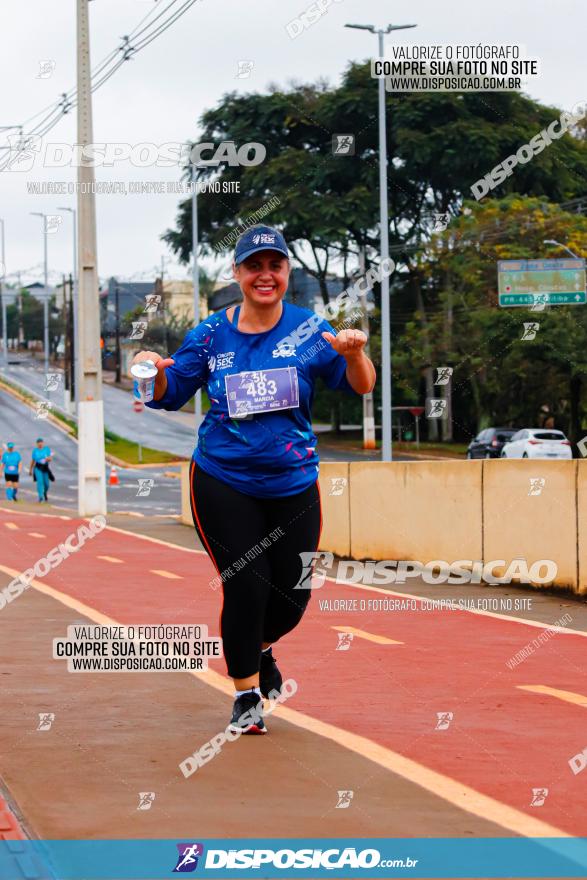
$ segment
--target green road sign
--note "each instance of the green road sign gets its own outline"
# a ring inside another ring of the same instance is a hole
[[[569,259],[547,260],[506,260],[498,261],[498,283],[499,305],[503,307],[530,307],[540,305],[570,305],[587,303],[585,259]]]

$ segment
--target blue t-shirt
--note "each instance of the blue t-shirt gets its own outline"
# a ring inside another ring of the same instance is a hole
[[[51,455],[51,449],[47,446],[45,446],[40,449],[37,447],[33,448],[32,453],[32,459],[34,463],[41,462],[49,456]]]
[[[5,474],[18,474],[19,470],[19,463],[21,462],[22,458],[18,451],[7,451],[3,453],[1,461],[4,466]]]
[[[211,406],[200,427],[193,459],[204,471],[244,493],[258,497],[276,497],[297,494],[312,485],[318,477],[319,459],[315,449],[317,440],[312,430],[311,411],[316,377],[322,377],[328,387],[355,394],[346,377],[346,362],[320,334],[325,331],[337,334],[328,322],[310,310],[282,301],[282,316],[272,329],[259,333],[244,333],[229,321],[225,310],[211,316],[187,333],[183,343],[173,356],[175,363],[166,369],[167,389],[161,400],[145,403],[150,408],[176,410],[180,408],[205,384]],[[229,417],[224,377],[246,371],[265,371],[279,367],[296,367],[299,388],[299,407],[253,414],[244,419]],[[232,319],[238,321],[238,310]]]

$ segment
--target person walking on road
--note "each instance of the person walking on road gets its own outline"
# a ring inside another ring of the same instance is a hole
[[[22,457],[19,452],[15,450],[15,444],[9,441],[6,445],[6,450],[3,454],[0,460],[0,473],[3,469],[6,486],[6,496],[7,500],[17,501],[18,486],[22,464]]]
[[[269,226],[255,226],[245,232],[236,243],[232,272],[242,291],[242,304],[213,314],[189,331],[174,357],[163,357],[152,351],[138,352],[132,364],[149,360],[155,364],[154,397],[145,406],[157,409],[178,410],[205,384],[211,406],[200,428],[190,468],[191,508],[195,529],[222,581],[223,595],[220,629],[228,675],[234,679],[235,698],[230,728],[241,733],[265,734],[262,697],[280,693],[283,680],[272,653],[272,645],[300,623],[311,594],[306,578],[307,559],[315,559],[322,526],[321,505],[318,484],[319,459],[310,417],[316,379],[321,376],[329,388],[359,395],[372,391],[376,378],[374,366],[363,350],[368,337],[360,330],[346,329],[338,332],[321,316],[284,300],[290,273],[289,252],[282,234]]]
[[[48,493],[50,478],[50,468],[49,463],[52,459],[52,454],[51,450],[44,442],[42,438],[37,438],[36,442],[36,446],[32,451],[32,455],[29,472],[33,477],[36,483],[39,503],[48,502]]]

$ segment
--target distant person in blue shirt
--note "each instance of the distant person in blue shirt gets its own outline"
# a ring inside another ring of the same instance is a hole
[[[6,496],[7,500],[17,501],[17,496],[19,479],[22,466],[22,458],[19,452],[15,450],[15,444],[9,441],[6,445],[6,450],[3,454],[0,460],[0,470],[3,470],[6,484]]]
[[[312,311],[284,301],[290,272],[289,252],[282,234],[269,226],[255,226],[237,240],[233,270],[243,296],[242,306],[232,307],[210,316],[189,332],[172,358],[149,351],[137,353],[132,363],[152,359],[158,369],[151,408],[178,410],[204,385],[211,405],[201,426],[191,466],[191,507],[195,528],[218,573],[223,589],[221,628],[225,660],[236,691],[230,728],[241,733],[265,733],[261,697],[281,692],[282,679],[270,646],[300,623],[310,596],[308,570],[316,560],[322,521],[318,480],[319,461],[310,418],[316,378],[322,377],[329,388],[361,395],[374,389],[375,369],[363,350],[367,337],[361,330],[345,329],[337,334],[330,324]]]
[[[32,458],[29,470],[36,482],[39,503],[48,502],[49,476],[49,464],[52,458],[52,454],[51,450],[44,442],[42,438],[36,439],[36,446],[32,451]]]

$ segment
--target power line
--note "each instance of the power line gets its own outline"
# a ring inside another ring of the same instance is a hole
[[[147,29],[147,27],[145,27],[140,30],[137,30],[140,26],[146,19],[157,7],[153,7],[149,12],[134,29],[129,36],[133,36],[137,37]],[[152,24],[174,5],[177,0],[172,0],[172,2],[161,12],[155,17],[151,23]]]
[[[165,31],[173,24],[190,8],[199,0],[187,0],[184,6],[177,10],[167,23],[164,24],[156,33],[140,42],[134,50],[135,53],[144,48],[157,37]]]
[[[147,25],[140,27],[153,13],[154,8],[150,10],[127,36],[122,37],[122,44],[107,55],[92,73],[93,78],[106,71],[92,87],[92,93],[99,88],[128,60],[152,42],[188,11],[199,0],[173,0]],[[63,116],[76,106],[77,89],[62,94],[60,103],[49,105],[17,126],[4,127],[20,130],[20,138],[42,137],[56,125]],[[145,32],[178,2],[184,3],[134,46],[131,43],[131,38]],[[47,111],[51,111],[30,131],[23,135],[24,126]],[[0,150],[7,150],[9,155],[0,167],[0,171],[6,169],[11,163],[10,153],[14,148],[10,145],[0,146]],[[107,69],[114,62],[114,67]],[[116,58],[120,53],[122,58]]]
[[[118,46],[102,59],[98,64],[97,68],[92,71],[92,76],[98,75],[102,70],[120,51]],[[157,7],[152,7],[133,29],[128,36],[129,38],[143,32],[138,30],[143,23],[151,16]],[[18,126],[11,126],[11,128],[22,128],[34,120],[48,109],[55,106],[54,103],[48,105],[44,108],[25,120]],[[77,88],[73,86],[66,94],[68,98],[72,98],[77,92]],[[178,0],[172,0],[171,6]]]

